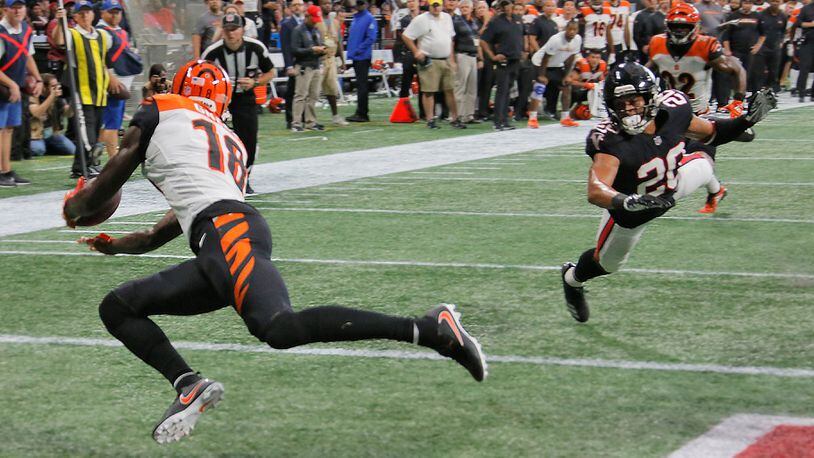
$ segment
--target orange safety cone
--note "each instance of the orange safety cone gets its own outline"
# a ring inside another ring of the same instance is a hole
[[[409,97],[404,97],[399,99],[391,114],[390,121],[392,123],[411,123],[416,122],[418,118],[410,102]]]

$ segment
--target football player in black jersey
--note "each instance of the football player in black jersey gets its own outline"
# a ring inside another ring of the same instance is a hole
[[[582,253],[577,263],[564,263],[561,272],[566,301],[570,314],[580,323],[589,319],[589,308],[584,295],[583,283],[591,279],[617,271],[625,261],[643,233],[648,222],[666,212],[680,199],[703,187],[710,193],[717,193],[721,185],[714,176],[712,159],[704,150],[709,146],[717,146],[734,140],[747,129],[764,118],[777,102],[770,90],[760,90],[752,96],[747,113],[737,118],[708,120],[695,116],[686,94],[676,90],[659,91],[658,81],[650,70],[635,62],[627,62],[612,68],[605,82],[604,96],[609,118],[590,131],[586,145],[586,152],[593,160],[588,179],[588,201],[604,209],[596,245]]]

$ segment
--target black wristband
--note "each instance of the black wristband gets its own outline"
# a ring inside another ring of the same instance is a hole
[[[622,193],[618,193],[612,198],[611,203],[611,209],[623,209],[624,207],[624,203],[625,199],[629,196]]]

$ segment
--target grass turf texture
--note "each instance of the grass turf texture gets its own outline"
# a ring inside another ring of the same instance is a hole
[[[148,436],[173,393],[159,376],[123,349],[1,344],[0,366],[9,398],[0,420],[5,425],[0,455],[152,455],[407,456],[650,456],[667,454],[735,412],[813,416],[807,396],[810,379],[492,363],[486,384],[474,384],[463,369],[448,362],[182,351],[194,368],[226,384],[227,400],[204,418],[187,442],[159,449]],[[588,325],[576,325],[565,310],[558,272],[540,270],[314,264],[278,262],[296,308],[335,303],[396,314],[420,314],[439,301],[458,302],[465,324],[489,354],[811,368],[810,305],[814,300],[814,281],[809,278],[763,278],[722,275],[661,275],[650,273],[620,273],[588,284],[594,313]],[[253,200],[270,223],[278,258],[386,260],[552,266],[575,258],[593,243],[599,211],[585,202],[584,181],[589,163],[576,145],[508,156],[519,161],[481,160],[456,165],[500,170],[458,169],[456,176],[407,173],[260,196]],[[693,220],[658,219],[648,229],[627,266],[633,268],[814,275],[808,260],[814,207],[805,197],[808,186],[775,185],[792,182],[811,183],[814,160],[769,161],[771,157],[814,157],[806,136],[808,109],[777,113],[758,133],[771,141],[721,147],[717,170],[732,192],[714,218],[697,218],[703,191],[682,202],[669,215]],[[174,264],[174,259],[3,255],[6,282],[2,334],[110,338],[96,315],[97,302],[115,285]],[[231,308],[199,317],[156,317],[172,340],[255,344]],[[84,252],[77,245],[6,242],[2,240],[74,240],[78,235],[52,230],[0,239],[0,250]],[[530,216],[408,214],[304,211],[321,208],[536,213]],[[329,347],[409,350],[413,347],[375,341]],[[189,255],[183,239],[158,250],[157,254]],[[112,222],[99,229],[129,231],[138,227]],[[805,222],[740,221],[747,218],[787,218]],[[157,213],[126,219],[156,221]],[[453,165],[424,170],[454,172]]]

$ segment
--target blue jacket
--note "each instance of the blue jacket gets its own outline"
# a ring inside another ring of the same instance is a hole
[[[372,14],[367,11],[355,13],[350,28],[347,45],[347,57],[351,60],[370,60],[372,56],[372,47],[377,39],[378,29],[378,25]]]
[[[282,21],[280,27],[280,45],[283,55],[285,68],[294,67],[294,62],[292,50],[292,32],[300,23],[292,16]]]

